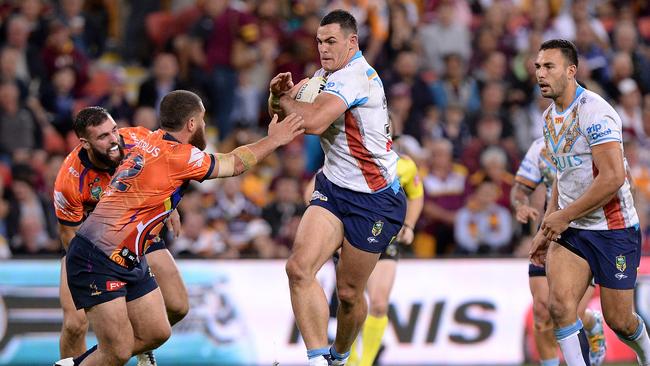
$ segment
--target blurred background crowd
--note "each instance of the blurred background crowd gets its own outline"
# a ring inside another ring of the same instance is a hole
[[[623,119],[625,150],[635,184],[635,197],[645,234],[650,233],[647,217],[650,198],[650,2],[641,0],[115,0],[0,0],[0,258],[62,254],[52,203],[53,182],[64,157],[78,142],[71,125],[76,112],[85,106],[100,105],[107,108],[119,125],[157,128],[157,110],[162,96],[173,89],[188,89],[200,94],[207,109],[209,151],[225,152],[263,136],[269,118],[266,111],[269,81],[276,73],[290,71],[295,81],[310,75],[320,67],[315,37],[320,18],[331,9],[342,8],[354,14],[360,26],[359,35],[363,53],[383,80],[399,151],[410,156],[418,165],[425,192],[425,208],[417,225],[415,243],[402,251],[406,257],[471,256],[525,256],[533,225],[519,225],[513,219],[509,197],[518,165],[532,141],[542,135],[541,114],[550,103],[537,90],[533,65],[540,43],[549,38],[564,38],[574,41],[580,53],[578,81],[609,100]],[[192,185],[179,207],[184,227],[178,240],[167,236],[168,247],[176,256],[214,258],[286,258],[300,218],[305,209],[303,187],[323,163],[318,138],[305,135],[241,177]],[[650,254],[650,245],[644,245],[644,254]]]

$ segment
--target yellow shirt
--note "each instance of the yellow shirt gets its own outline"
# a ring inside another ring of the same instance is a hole
[[[418,169],[415,163],[407,156],[402,155],[397,163],[397,173],[400,183],[404,190],[408,199],[411,200],[421,197],[424,193],[422,182],[418,174]]]

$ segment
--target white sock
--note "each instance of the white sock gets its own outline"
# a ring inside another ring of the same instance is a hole
[[[322,348],[307,350],[307,354],[309,362],[308,365],[311,366],[328,366],[328,361],[324,357],[324,355],[329,355],[329,347],[324,347]]]
[[[328,361],[322,356],[317,356],[319,357],[310,358],[309,361],[308,366],[328,366]]]
[[[588,353],[589,349],[588,343],[581,320],[578,319],[574,324],[555,330],[555,335],[568,366],[589,366],[590,364]]]
[[[637,356],[638,360],[641,365],[650,365],[650,339],[646,330],[645,324],[641,317],[637,314],[635,314],[639,322],[639,324],[635,333],[629,336],[624,336],[617,334],[618,338],[624,343],[634,350]]]

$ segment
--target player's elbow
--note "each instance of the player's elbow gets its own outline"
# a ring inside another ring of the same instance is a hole
[[[625,181],[625,176],[624,172],[613,172],[607,179],[603,179],[604,183],[604,191],[613,194],[617,192],[623,185]]]

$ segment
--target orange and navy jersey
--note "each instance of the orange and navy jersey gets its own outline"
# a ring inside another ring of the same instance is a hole
[[[56,216],[61,224],[69,226],[76,226],[81,224],[87,214],[93,210],[110,181],[113,171],[99,168],[93,165],[86,151],[80,144],[66,157],[57,175],[54,190],[54,204]],[[151,131],[143,127],[129,127],[119,129],[122,144],[126,152],[141,139],[149,135]]]
[[[177,206],[190,180],[201,181],[209,177],[215,167],[215,160],[213,155],[206,153],[191,145],[181,143],[163,130],[158,130],[139,142],[128,153],[115,173],[111,182],[95,209],[78,231],[78,235],[82,236],[104,251],[110,258],[120,265],[127,266],[138,257],[143,255],[151,241],[158,235],[171,211]]]

